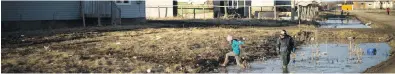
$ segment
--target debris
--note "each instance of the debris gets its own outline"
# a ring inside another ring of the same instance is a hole
[[[117,45],[122,44],[120,42],[116,42]]]
[[[44,46],[44,49],[47,50],[48,50],[49,46]]]
[[[266,57],[262,57],[262,61],[265,61],[266,59]]]
[[[158,40],[162,38],[161,36],[156,36],[156,40]]]
[[[321,54],[326,55],[327,55],[327,52],[324,52]]]
[[[345,65],[345,67],[352,67],[349,65]]]
[[[352,40],[356,38],[354,37],[347,37],[348,40]]]
[[[369,20],[369,22],[364,25],[369,26],[372,24]]]
[[[296,62],[296,60],[294,58],[292,62],[293,62],[294,65]]]
[[[151,73],[151,69],[147,69],[147,73]]]
[[[371,48],[367,49],[367,54],[370,55],[376,55],[377,50],[375,49],[377,48]]]
[[[137,59],[137,57],[135,56],[133,56],[133,59]]]
[[[313,37],[309,40],[314,41],[316,39]]]
[[[214,69],[214,72],[219,72],[219,70],[218,69]]]

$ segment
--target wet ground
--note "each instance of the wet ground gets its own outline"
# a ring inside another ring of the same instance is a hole
[[[389,51],[391,48],[387,43],[379,42],[356,42],[352,41],[351,43],[346,41],[341,42],[331,41],[323,42],[322,40],[321,43],[308,43],[299,47],[295,52],[296,52],[295,58],[291,60],[288,71],[292,73],[356,73],[362,72],[367,69],[379,63],[388,59],[389,55]],[[273,58],[271,59],[254,61],[249,63],[250,67],[246,69],[242,69],[235,65],[227,66],[225,72],[236,73],[278,73],[283,72],[281,66],[282,68],[282,61],[278,58]],[[376,47],[377,51],[376,55],[367,55],[367,49]],[[320,50],[315,50],[318,48]]]
[[[372,28],[366,24],[363,23],[357,19],[353,18],[329,18],[326,20],[322,21],[318,21],[320,25],[320,28]]]

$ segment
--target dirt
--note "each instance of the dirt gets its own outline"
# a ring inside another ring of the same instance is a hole
[[[3,34],[2,39],[2,72],[8,73],[39,72],[124,72],[132,72],[145,73],[148,69],[151,72],[176,72],[181,73],[188,72],[215,72],[214,69],[218,67],[224,54],[230,51],[229,47],[227,45],[226,36],[230,34],[236,37],[245,37],[246,39],[242,56],[244,60],[253,60],[253,59],[265,56],[274,56],[274,46],[273,44],[278,31],[275,29],[265,29],[261,27],[241,27],[237,28],[227,27],[202,27],[202,28],[192,26],[185,28],[159,28],[127,29],[121,27],[107,28],[95,28],[68,30],[57,30],[50,32],[43,31],[27,32],[12,32]],[[299,30],[293,30],[290,32],[294,33]]]

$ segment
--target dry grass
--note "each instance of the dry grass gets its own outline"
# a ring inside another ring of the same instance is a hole
[[[236,28],[238,29],[211,27],[213,28],[152,28],[129,31],[97,32],[88,32],[64,34],[58,34],[50,36],[44,36],[26,37],[13,40],[16,41],[23,39],[27,40],[26,41],[14,44],[2,45],[2,72],[122,72],[145,73],[148,69],[152,72],[213,72],[213,68],[215,69],[220,62],[222,62],[220,57],[226,53],[231,51],[227,45],[226,36],[230,34],[236,37],[244,37],[248,40],[246,40],[242,50],[242,56],[248,58],[245,60],[253,60],[258,58],[275,56],[274,49],[275,38],[279,29],[287,29],[290,35],[294,36],[301,30],[296,27],[286,28],[274,28],[254,27]],[[323,30],[317,31],[309,26],[300,26],[307,31],[313,32],[312,36],[316,35],[322,37],[330,37],[345,38],[350,36],[354,36],[358,38],[367,36],[364,35],[386,36],[384,33],[368,32],[363,32],[366,30],[332,30],[334,31]],[[23,44],[37,41],[42,41],[34,44],[23,46],[12,46],[14,45]]]
[[[217,63],[210,63],[209,65],[219,64],[221,56],[230,51],[231,51],[227,45],[226,36],[229,34],[239,37],[245,37],[246,39],[242,55],[248,57],[266,56],[271,56],[272,47],[273,47],[271,43],[274,43],[274,36],[277,30],[269,30],[261,28],[243,28],[239,29],[219,28],[162,28],[158,29],[150,28],[148,29],[142,29],[135,31],[120,31],[96,33],[68,34],[57,34],[52,36],[36,37],[26,37],[21,39],[27,39],[23,42],[27,42],[41,41],[45,40],[47,42],[33,44],[25,46],[10,47],[14,44],[10,44],[2,47],[2,72],[141,72],[145,73],[148,69],[152,72],[206,72],[212,70],[205,70],[206,66],[202,66],[207,60],[211,60]],[[64,39],[60,41],[56,41],[56,39]],[[202,64],[201,60],[206,60]],[[268,53],[261,53],[264,51]],[[24,43],[22,42],[15,45]],[[45,47],[49,47],[46,50]]]

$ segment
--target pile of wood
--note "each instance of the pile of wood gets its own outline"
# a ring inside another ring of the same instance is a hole
[[[304,20],[309,21],[313,20],[313,18],[317,16],[319,11],[319,6],[317,5],[310,4],[312,5],[302,6],[298,6],[297,12],[298,12],[299,17],[297,17],[301,20]]]

